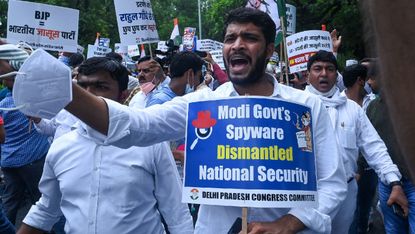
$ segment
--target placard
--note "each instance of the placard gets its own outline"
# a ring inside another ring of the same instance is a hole
[[[21,1],[9,1],[7,20],[7,42],[16,44],[21,41],[25,42],[35,49],[38,48],[42,48],[46,50],[55,51],[77,52],[77,50],[79,11],[74,9],[44,4]]]
[[[130,45],[150,43],[158,42],[159,38],[157,30],[154,16],[150,0],[131,1],[121,0],[114,0],[119,32],[121,44]]]
[[[274,98],[254,97],[238,97],[225,99],[189,103],[187,120],[185,170],[183,195],[181,200],[187,203],[247,207],[317,207],[317,184],[312,136],[312,118],[310,108],[303,105]]]
[[[332,43],[330,33],[326,31],[316,30],[311,30],[309,31],[304,31],[287,37],[287,50],[289,63],[290,73],[298,72],[307,70],[307,65],[308,59],[318,51],[321,50],[332,52]]]

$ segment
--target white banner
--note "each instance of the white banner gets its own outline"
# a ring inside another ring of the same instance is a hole
[[[319,50],[323,50],[332,52],[332,43],[330,33],[326,31],[316,30],[312,30],[308,31],[304,31],[287,37],[287,48],[290,71],[292,73],[307,70],[307,63],[309,58]]]
[[[123,58],[125,61],[127,56],[128,58],[128,46],[123,45],[120,43],[115,43],[114,46],[114,52],[120,54]]]
[[[87,58],[96,57],[104,57],[104,56],[112,51],[112,49],[107,47],[92,45],[89,44],[88,47]]]
[[[21,1],[9,1],[7,21],[7,41],[10,43],[17,43],[21,41],[25,42],[34,48],[42,48],[46,50],[55,51],[77,52],[79,11],[74,9],[67,8],[44,4]]]
[[[159,50],[163,52],[167,52],[168,50],[168,48],[166,44],[166,41],[159,41],[157,46],[157,50]]]
[[[202,40],[197,40],[197,50],[202,51],[206,51],[221,50],[223,47],[223,43],[209,39],[204,39]]]
[[[214,61],[219,65],[222,70],[225,70],[225,65],[223,59],[223,54],[221,49],[219,50],[210,51],[210,53]]]
[[[128,52],[127,52],[129,57],[133,57],[141,55],[140,54],[140,50],[138,46],[139,45],[128,45]]]
[[[286,11],[287,29],[287,35],[291,35],[295,33],[296,31],[296,7],[292,5],[288,4],[286,4]]]
[[[114,0],[119,32],[121,43],[127,45],[150,43],[158,42],[159,38],[151,5],[150,0],[129,1],[123,0]]]

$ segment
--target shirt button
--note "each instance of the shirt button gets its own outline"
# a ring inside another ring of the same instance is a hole
[[[98,167],[96,167],[95,166],[94,171],[98,171]]]
[[[93,221],[89,221],[89,225],[93,225],[95,223]]]
[[[92,193],[91,196],[94,197],[97,195],[94,193]]]

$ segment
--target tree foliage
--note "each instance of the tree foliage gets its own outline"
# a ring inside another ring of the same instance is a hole
[[[287,3],[294,5],[297,9],[297,32],[314,29],[320,29],[322,24],[326,24],[328,30],[336,29],[342,35],[343,43],[340,53],[345,57],[349,58],[353,57],[357,58],[361,58],[365,55],[363,42],[362,29],[362,22],[359,10],[358,0],[287,0]],[[72,8],[80,10],[79,29],[79,34],[78,43],[84,47],[94,42],[95,38],[96,32],[100,32],[102,37],[107,37],[111,39],[111,43],[119,42],[119,38],[113,0],[32,0],[29,2],[34,2],[43,3]],[[168,39],[173,28],[173,19],[177,17],[179,20],[179,27],[182,35],[184,27],[193,27],[198,28],[198,0],[152,0],[153,11],[155,16],[159,34],[161,40]],[[200,0],[201,4],[202,26],[202,37],[222,41],[223,22],[227,12],[231,9],[246,5],[246,0]],[[6,37],[7,15],[7,1],[0,1],[0,20],[2,24],[0,27],[0,33],[1,37]]]

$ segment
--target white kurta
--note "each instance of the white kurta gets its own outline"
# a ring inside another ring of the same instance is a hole
[[[286,86],[280,85],[274,80],[274,92],[271,96],[304,104],[311,108],[312,112],[314,137],[313,141],[315,147],[318,196],[319,205],[317,209],[307,208],[294,208],[290,209],[272,208],[267,209],[255,208],[248,209],[248,221],[268,221],[275,220],[289,213],[300,219],[313,233],[330,233],[331,225],[331,218],[337,213],[340,202],[346,198],[346,179],[341,158],[338,156],[336,139],[327,112],[319,99],[313,95]],[[167,140],[179,139],[185,136],[187,104],[192,101],[209,100],[238,95],[231,82],[224,84],[214,91],[205,89],[174,99],[161,105],[155,105],[143,110],[128,108],[110,100],[106,100],[109,110],[109,128],[108,135],[104,135],[88,127],[88,134],[99,141],[123,147],[134,145],[143,146]],[[241,208],[232,207],[201,205],[195,233],[227,233],[236,218],[241,216]]]
[[[39,201],[30,210],[23,222],[29,225],[44,230],[50,230],[62,213],[66,218],[65,232],[69,234],[88,233],[104,234],[125,233],[165,233],[161,222],[160,213],[162,214],[171,233],[193,233],[193,222],[186,204],[181,203],[181,182],[169,147],[166,143],[157,144],[147,147],[132,147],[128,149],[122,149],[112,146],[98,144],[88,137],[84,129],[80,127],[54,141],[47,156],[42,177],[39,186],[42,195]]]

